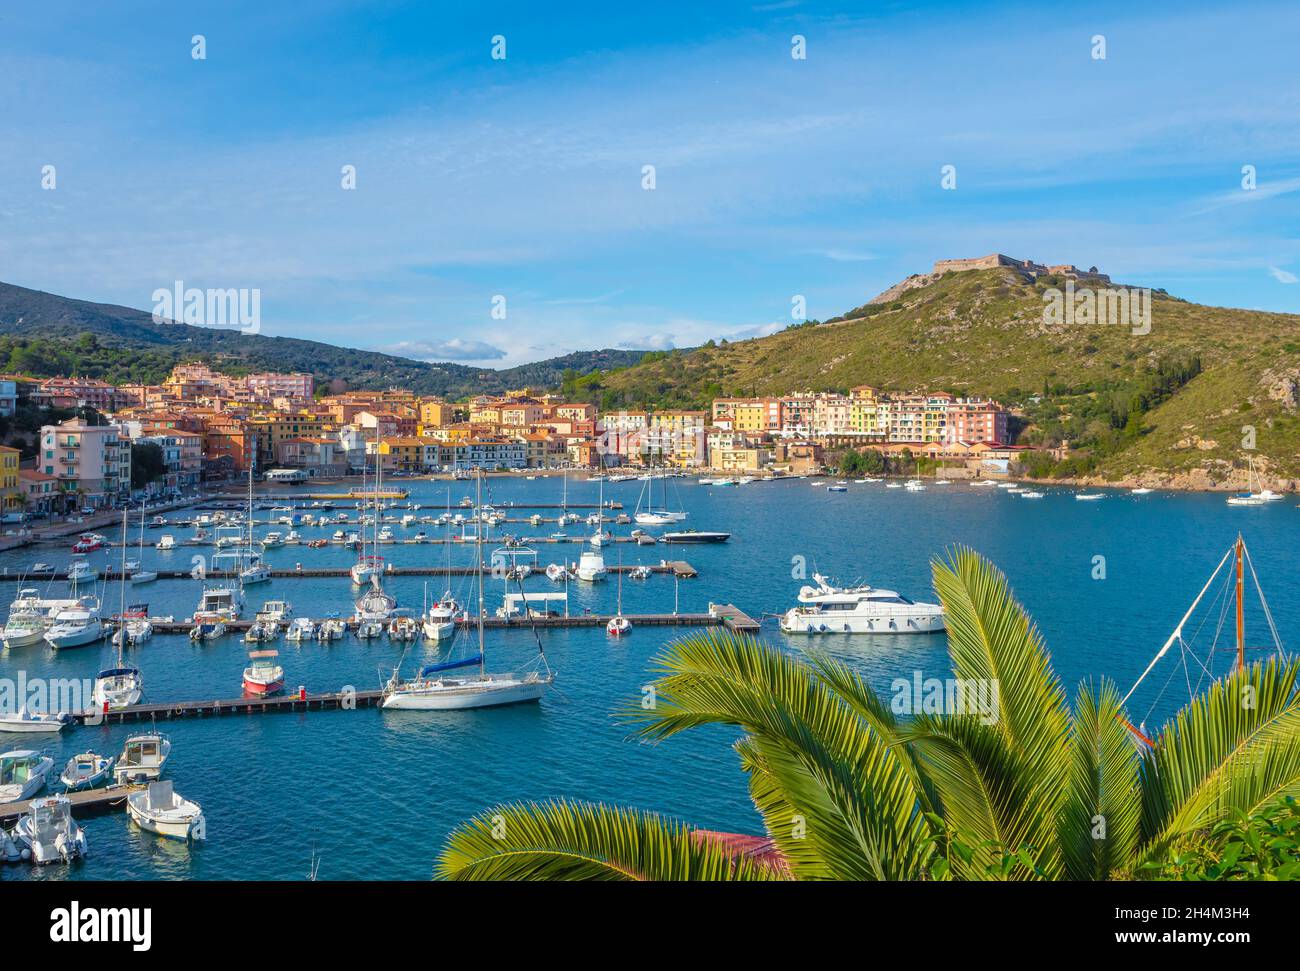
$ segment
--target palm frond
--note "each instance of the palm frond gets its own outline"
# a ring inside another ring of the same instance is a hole
[[[777,869],[731,854],[713,840],[701,839],[683,823],[636,810],[562,801],[506,805],[488,811],[464,823],[449,836],[437,862],[436,875],[441,879],[485,881],[503,880],[752,881],[784,879]]]
[[[917,715],[900,737],[913,747],[940,797],[943,818],[948,828],[976,847],[970,861],[948,860],[959,877],[982,880],[996,865],[1005,851],[1028,853],[1033,862],[1029,872],[1055,877],[1060,870],[1054,830],[1055,817],[1044,813],[1035,791],[1035,782],[1018,751],[1011,745],[1004,734],[972,715],[952,716]]]
[[[1143,858],[1150,859],[1177,837],[1208,829],[1240,812],[1250,815],[1278,797],[1300,794],[1300,693],[1296,692],[1300,660],[1275,658],[1231,673],[1183,708],[1158,736],[1142,762],[1142,814]]]
[[[911,776],[891,747],[892,739],[884,738],[828,687],[807,664],[753,638],[724,631],[710,631],[678,639],[656,658],[654,669],[663,676],[656,682],[653,706],[629,708],[624,715],[640,723],[639,736],[658,740],[699,724],[732,724],[748,732],[746,758],[765,774],[753,792],[770,834],[790,862],[792,872],[803,878],[905,879],[917,873],[931,852],[930,826],[917,810],[917,792]]]
[[[1121,719],[1120,695],[1111,682],[1105,680],[1095,694],[1088,685],[1081,684],[1076,696],[1071,742],[1071,759],[1068,796],[1060,818],[1059,837],[1067,876],[1076,880],[1105,880],[1114,872],[1128,873],[1132,866],[1138,839],[1141,809],[1140,760],[1134,740]]]

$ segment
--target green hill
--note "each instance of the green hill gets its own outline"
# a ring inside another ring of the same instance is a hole
[[[1062,277],[1028,275],[1001,268],[947,274],[910,289],[892,289],[888,302],[865,304],[836,321],[804,323],[768,337],[646,356],[638,365],[576,380],[573,385],[604,407],[707,407],[716,396],[772,395],[800,391],[844,391],[862,383],[897,392],[921,389],[990,395],[1017,409],[1015,428],[1021,442],[1050,445],[1066,440],[1078,451],[1069,463],[1039,463],[1039,474],[1123,478],[1197,487],[1218,485],[1244,467],[1243,426],[1254,427],[1257,467],[1264,473],[1289,479],[1300,473],[1300,316],[1201,306],[1156,291],[1153,298],[1150,334],[1136,335],[1123,325],[1047,323],[1044,314],[1044,290],[1066,285]]]
[[[148,311],[78,300],[0,282],[0,372],[44,377],[76,374],[118,383],[160,381],[177,362],[201,360],[228,374],[270,370],[311,372],[323,386],[339,380],[347,387],[377,389],[397,387],[455,398],[481,393],[495,393],[526,386],[552,387],[559,384],[567,371],[584,374],[597,369],[634,365],[644,352],[614,349],[586,351],[507,369],[486,369],[448,362],[426,362],[370,351],[345,348],[310,340],[241,334],[237,330],[154,322]]]

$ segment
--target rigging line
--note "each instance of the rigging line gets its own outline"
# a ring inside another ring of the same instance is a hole
[[[1223,557],[1206,583],[1172,633],[1141,675],[1121,701],[1119,705],[1120,709],[1150,672],[1155,665],[1167,652],[1174,642],[1175,638],[1180,637],[1183,626],[1199,604],[1205,593],[1233,552],[1231,546]]]
[[[1149,719],[1156,708],[1158,706],[1170,684],[1178,672],[1178,667],[1171,669],[1170,674],[1143,718],[1141,723],[1145,723]]]
[[[1279,636],[1269,607],[1264,596],[1262,586],[1259,581],[1248,549],[1243,545],[1246,562],[1248,566],[1260,600],[1262,608],[1277,650],[1285,657],[1285,651]]]

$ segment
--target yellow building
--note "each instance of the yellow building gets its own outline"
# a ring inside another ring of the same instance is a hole
[[[456,409],[453,405],[440,401],[421,401],[419,412],[419,419],[422,427],[433,428],[440,428],[452,423],[455,419]]]
[[[288,414],[264,414],[253,418],[248,422],[249,428],[257,435],[258,455],[258,467],[265,468],[276,463],[280,444],[288,439],[318,437],[334,428],[332,421],[304,411]]]
[[[22,503],[20,498],[21,490],[19,478],[19,463],[20,453],[18,449],[0,445],[0,507],[7,511],[20,507]]]

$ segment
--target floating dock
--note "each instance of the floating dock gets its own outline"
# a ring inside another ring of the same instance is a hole
[[[79,713],[72,715],[77,722],[84,723],[89,719],[103,719],[95,724],[166,720],[195,717],[360,709],[376,707],[382,699],[382,690],[368,689],[317,693],[297,692],[274,696],[244,696],[239,698],[142,704],[105,712]],[[629,615],[634,630],[639,626],[723,626],[741,633],[757,633],[760,624],[732,605],[712,605],[708,614],[689,614]],[[590,614],[567,617],[533,618],[485,618],[485,627],[500,628],[558,627],[603,627],[611,616]],[[0,822],[5,821],[4,813],[8,810],[20,813],[26,804],[10,804],[0,807]],[[75,794],[72,798],[85,795],[87,804],[94,802],[93,793]],[[228,628],[246,627],[249,622],[233,622]],[[113,790],[100,791],[101,801]],[[133,789],[124,786],[120,791],[123,795]],[[476,622],[470,621],[461,626],[474,627]],[[180,628],[186,625],[169,625]]]
[[[144,788],[138,784],[123,784],[101,789],[85,790],[66,794],[69,800],[72,816],[80,818],[125,809],[127,796]],[[32,800],[0,804],[0,825],[8,826],[16,822],[27,812]],[[54,793],[43,793],[34,798],[38,799]]]
[[[77,722],[84,723],[88,718],[101,719],[95,724],[163,720],[170,720],[175,718],[327,710],[346,710],[375,707],[383,697],[380,689],[368,689],[310,694],[293,693],[274,696],[245,696],[240,698],[141,704],[101,713],[79,713],[72,715]]]
[[[707,613],[625,614],[634,626],[668,626],[691,627],[725,626],[741,632],[756,632],[759,628],[758,623],[733,606],[728,605]],[[522,616],[506,618],[490,615],[483,618],[484,628],[489,629],[567,628],[603,627],[614,615],[591,614],[526,618]],[[168,622],[153,620],[153,631],[159,634],[188,634],[195,624],[190,620]],[[256,621],[252,620],[224,621],[226,631],[232,634],[246,632]],[[477,618],[470,617],[457,623],[462,629],[471,629],[477,626]],[[354,618],[338,618],[343,620],[349,631],[355,631],[357,625]]]
[[[423,567],[390,567],[383,572],[385,577],[418,576],[473,576],[479,571],[476,567],[427,566]],[[350,567],[279,569],[270,571],[273,579],[306,578],[339,578],[350,577]],[[672,574],[682,579],[698,577],[698,572],[687,561],[675,560],[646,565],[652,574]],[[202,578],[195,577],[191,570],[158,570],[158,579],[206,580],[237,579],[239,574],[234,571],[207,571]],[[31,583],[51,581],[67,581],[66,571],[20,574],[7,572],[0,575],[0,581]],[[608,573],[630,573],[637,569],[637,564],[606,565]],[[100,573],[96,582],[116,582],[121,578],[115,571],[107,570]],[[484,567],[482,572],[485,577],[499,576],[489,567]],[[531,575],[544,576],[544,571],[538,567]]]

